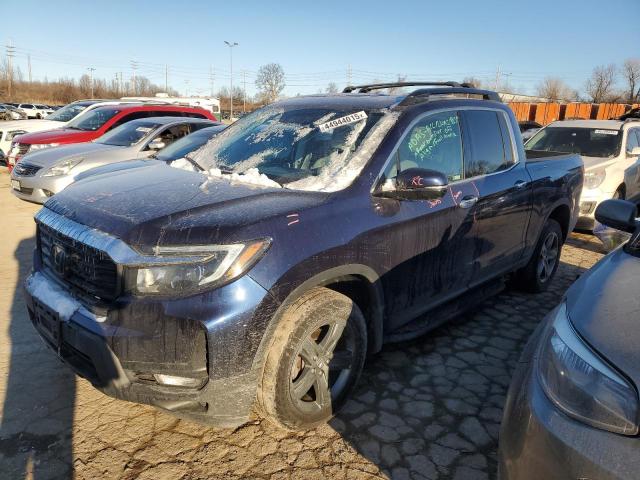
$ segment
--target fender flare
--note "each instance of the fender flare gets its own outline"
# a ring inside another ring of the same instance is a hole
[[[253,365],[254,369],[261,371],[269,348],[286,309],[306,292],[315,287],[325,286],[341,279],[352,278],[364,279],[372,302],[368,320],[369,346],[369,353],[374,353],[381,350],[383,341],[384,295],[379,276],[372,268],[361,264],[348,264],[331,268],[318,273],[306,280],[291,291],[275,311],[263,336],[255,356]]]

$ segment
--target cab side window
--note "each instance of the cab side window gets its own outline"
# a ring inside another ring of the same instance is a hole
[[[463,153],[459,117],[456,111],[452,111],[426,116],[415,124],[403,139],[396,152],[396,170],[402,171],[412,168],[417,168],[433,170],[446,174],[450,183],[462,179],[463,171]]]
[[[472,110],[463,112],[465,141],[470,143],[470,157],[465,160],[465,179],[493,173],[509,168],[513,163],[513,154],[511,140],[508,129],[504,120],[499,112],[487,110]]]
[[[635,148],[640,146],[640,140],[638,134],[640,131],[640,129],[629,129],[627,135],[626,152],[629,153]]]

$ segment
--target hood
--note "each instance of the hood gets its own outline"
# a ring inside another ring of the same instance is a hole
[[[240,231],[249,226],[276,216],[281,216],[320,204],[328,198],[329,194],[296,191],[231,182],[226,179],[212,178],[199,173],[173,168],[160,161],[149,161],[149,165],[112,172],[104,175],[91,176],[68,187],[47,201],[46,207],[77,222],[116,236],[133,246],[150,247],[157,245],[206,244],[245,240]],[[253,236],[268,235],[268,231],[260,231]]]
[[[75,129],[63,128],[59,128],[57,129],[47,130],[39,132],[23,134],[19,138],[19,142],[26,144],[41,144],[58,143],[62,144],[69,143],[77,143],[90,141],[100,136],[100,133],[96,131],[84,131]]]
[[[640,259],[625,252],[623,248],[619,248],[605,257],[581,277],[567,292],[567,307],[569,316],[575,328],[590,345],[613,365],[632,379],[640,387],[640,350],[637,346],[640,342],[640,297],[638,293],[638,280],[640,276]]]
[[[29,153],[23,157],[23,161],[33,164],[44,167],[50,166],[60,160],[81,156],[93,155],[115,149],[123,148],[102,144],[89,142],[85,143],[74,144],[40,150]]]
[[[2,130],[12,131],[10,130],[23,130],[29,132],[36,132],[46,130],[56,129],[64,126],[65,122],[54,121],[43,119],[34,119],[32,120],[2,121]]]
[[[584,165],[585,171],[595,170],[594,169],[607,167],[613,163],[617,162],[617,157],[609,158],[583,156],[582,156],[581,155]]]

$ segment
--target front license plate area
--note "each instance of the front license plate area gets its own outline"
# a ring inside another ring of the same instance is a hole
[[[36,328],[55,349],[59,349],[61,342],[61,330],[60,319],[57,313],[38,300],[34,298],[34,324]]]
[[[19,191],[21,190],[21,185],[20,181],[11,179],[11,185],[12,189]]]

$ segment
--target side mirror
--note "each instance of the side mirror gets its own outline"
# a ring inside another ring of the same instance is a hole
[[[160,138],[157,138],[153,140],[148,144],[148,149],[151,150],[160,150],[164,148],[166,146],[164,141]]]
[[[608,199],[599,204],[595,211],[595,217],[597,221],[609,227],[629,233],[634,233],[637,227],[636,217],[637,209],[635,204],[626,200],[614,199]]]
[[[640,157],[640,147],[634,147],[632,150],[627,152],[627,156],[632,157]]]
[[[396,186],[394,190],[379,192],[382,196],[399,199],[417,200],[441,198],[447,192],[448,179],[445,174],[433,170],[417,168],[411,168],[405,170],[398,174],[395,180]]]

